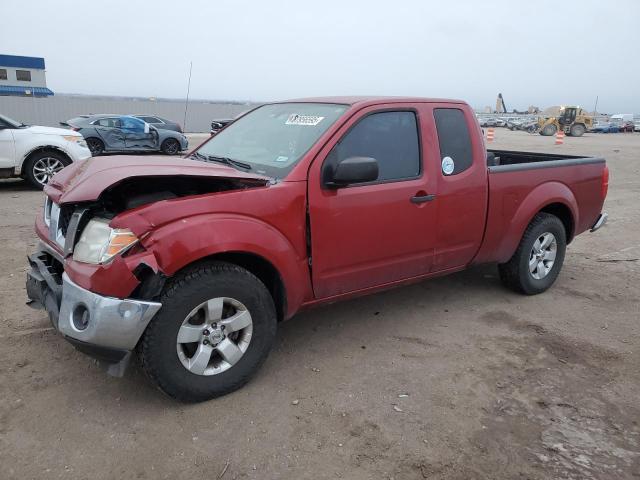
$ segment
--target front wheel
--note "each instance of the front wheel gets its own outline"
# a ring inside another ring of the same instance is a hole
[[[509,261],[498,266],[499,273],[502,283],[512,290],[529,295],[539,294],[547,290],[555,281],[562,267],[566,249],[566,234],[564,225],[559,218],[551,214],[538,213],[528,226],[516,251]]]
[[[170,138],[164,141],[161,146],[161,151],[165,154],[169,155],[173,155],[177,154],[180,150],[180,144],[176,139]]]
[[[551,124],[546,126],[541,130],[540,131],[540,135],[547,136],[551,136],[555,134],[557,130],[557,127],[553,124]]]
[[[88,147],[91,152],[92,156],[97,156],[103,153],[105,148],[104,142],[98,138],[92,137],[88,137],[86,141]]]
[[[25,161],[24,168],[24,174],[26,179],[34,186],[42,190],[55,174],[71,163],[70,159],[63,154],[55,151],[41,151],[33,154]]]
[[[139,346],[139,352],[144,370],[150,378],[163,392],[181,401],[196,402],[208,400],[231,392],[243,386],[258,369],[266,358],[275,340],[277,325],[276,311],[272,297],[263,283],[248,271],[235,265],[221,262],[211,262],[188,269],[168,282],[161,296],[162,308],[146,329]]]
[[[571,126],[570,131],[570,136],[575,137],[579,137],[583,135],[586,131],[586,129],[584,125],[580,124],[575,124]]]

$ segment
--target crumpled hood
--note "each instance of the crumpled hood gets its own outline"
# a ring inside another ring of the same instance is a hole
[[[110,156],[108,157],[95,157],[85,161],[75,162],[54,176],[45,188],[45,193],[56,203],[72,203],[96,200],[104,190],[121,182],[126,179],[136,177],[172,177],[179,176],[236,179],[262,184],[266,184],[270,179],[266,176],[240,171],[224,165],[205,163],[198,161],[181,158],[162,156]]]

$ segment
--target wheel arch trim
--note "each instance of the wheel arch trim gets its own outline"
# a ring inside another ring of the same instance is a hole
[[[553,209],[566,209],[570,213],[572,229],[567,235],[567,244],[572,240],[575,230],[575,226],[579,224],[578,207],[574,194],[568,186],[559,182],[548,182],[538,186],[530,192],[520,204],[510,221],[506,223],[503,238],[496,250],[498,258],[496,260],[501,263],[509,260],[516,250],[527,227],[539,212],[553,213]],[[560,218],[566,228],[565,219]]]

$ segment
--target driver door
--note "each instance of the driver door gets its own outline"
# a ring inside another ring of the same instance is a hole
[[[363,110],[351,118],[336,134],[315,159],[309,174],[309,210],[311,233],[311,266],[313,287],[316,298],[324,298],[378,286],[428,273],[433,259],[435,235],[434,221],[435,217],[435,176],[426,173],[420,138],[420,111],[400,106],[396,111],[391,105],[383,109],[378,106]],[[329,189],[323,180],[327,171],[346,158],[361,156],[375,158],[379,166],[378,181]]]

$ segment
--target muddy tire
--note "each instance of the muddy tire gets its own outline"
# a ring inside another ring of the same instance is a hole
[[[557,128],[555,125],[551,124],[546,126],[540,131],[540,135],[545,136],[551,136],[555,134],[557,130]]]
[[[556,216],[545,213],[538,213],[528,226],[516,251],[508,262],[498,265],[500,279],[504,285],[514,291],[528,295],[534,295],[546,291],[555,281],[559,274],[564,260],[566,248],[566,233],[562,221]]]
[[[92,137],[88,137],[86,141],[88,147],[91,152],[92,156],[97,156],[103,153],[105,148],[104,142],[98,138]]]
[[[148,326],[138,346],[138,353],[144,371],[160,390],[173,398],[186,402],[201,402],[229,393],[243,386],[259,368],[266,358],[275,340],[277,327],[277,317],[273,299],[264,284],[250,272],[233,264],[221,262],[211,262],[189,268],[172,278],[165,287],[160,299],[162,308]]]
[[[586,129],[584,125],[580,124],[575,124],[571,126],[570,131],[570,136],[575,137],[579,137],[583,135],[586,131]]]
[[[26,159],[23,166],[24,177],[34,186],[39,189],[43,189],[44,187],[54,175],[72,162],[67,156],[60,152],[50,150],[36,151]]]
[[[161,146],[161,151],[165,154],[170,155],[174,155],[180,153],[180,144],[176,139],[170,138],[165,140],[164,140]]]

